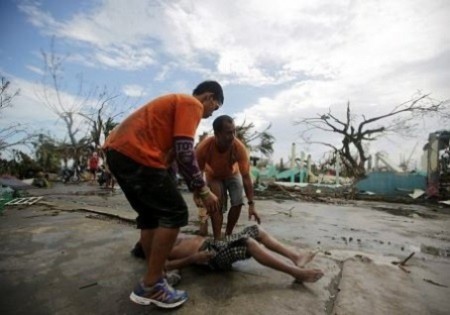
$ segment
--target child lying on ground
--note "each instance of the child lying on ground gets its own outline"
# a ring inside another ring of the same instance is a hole
[[[313,259],[316,254],[311,252],[301,253],[281,243],[271,235],[257,225],[245,228],[242,232],[230,235],[223,240],[217,240],[200,236],[192,236],[180,234],[166,262],[166,269],[169,270],[179,269],[192,264],[209,266],[212,270],[229,270],[234,262],[251,258],[252,257],[261,264],[270,268],[283,272],[292,276],[296,281],[303,282],[316,282],[323,276],[323,272],[318,269],[304,269],[305,265]],[[143,251],[139,252],[139,242],[132,252],[135,256],[142,256]],[[271,253],[277,253],[291,260],[292,264],[287,262],[279,257]]]

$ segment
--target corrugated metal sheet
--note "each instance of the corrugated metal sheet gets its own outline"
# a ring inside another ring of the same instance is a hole
[[[415,189],[419,189],[426,190],[426,176],[421,174],[413,173],[375,172],[369,174],[367,178],[360,180],[356,185],[359,191],[368,191],[382,195],[405,195],[412,192]]]
[[[32,186],[20,180],[15,177],[7,175],[5,175],[0,177],[0,185],[10,187],[13,189],[27,189],[32,188]]]

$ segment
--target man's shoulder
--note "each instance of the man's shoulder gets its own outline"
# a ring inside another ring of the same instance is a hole
[[[189,103],[188,104],[202,105],[200,101],[198,99],[191,95],[179,93],[180,94],[173,94],[177,99],[179,103],[185,104]]]
[[[168,94],[162,95],[154,99],[145,105],[152,105],[156,103],[162,104],[163,103],[171,103],[183,105],[184,104],[190,104],[201,105],[201,102],[193,96],[188,94],[178,93],[172,93]]]
[[[197,148],[197,150],[202,150],[206,147],[210,145],[214,140],[214,136],[209,136],[207,137],[198,143]]]
[[[246,148],[244,144],[241,140],[236,137],[234,140],[234,145],[240,146],[241,147]]]
[[[233,145],[238,152],[247,155],[247,148],[244,144],[243,142],[236,138],[234,142],[233,141]]]

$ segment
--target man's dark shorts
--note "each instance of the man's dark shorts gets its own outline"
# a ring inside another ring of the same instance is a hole
[[[137,221],[137,228],[142,229],[153,229],[158,227],[175,228],[181,227],[187,225],[188,221],[188,208],[182,196],[178,190],[176,180],[168,170],[151,168],[142,165],[122,154],[114,150],[110,149],[106,151],[107,162],[110,169],[133,209],[138,213]]]

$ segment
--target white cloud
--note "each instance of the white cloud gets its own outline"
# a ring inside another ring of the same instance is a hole
[[[151,12],[151,7],[145,1],[132,1],[132,3],[122,1],[112,0],[103,2],[91,12],[77,14],[67,21],[58,21],[48,13],[44,12],[38,5],[28,4],[18,6],[27,14],[31,23],[40,28],[44,33],[77,42],[86,43],[95,49],[91,57],[83,57],[78,59],[90,60],[91,66],[96,64],[91,61],[92,57],[99,65],[126,70],[134,70],[144,68],[155,63],[154,51],[148,44],[150,32],[145,21],[154,15],[157,19],[157,12]]]
[[[144,68],[155,63],[154,55],[151,49],[134,49],[128,46],[124,46],[122,47],[111,47],[107,50],[98,50],[95,54],[95,59],[102,64],[108,67],[114,68],[122,70],[136,70]]]
[[[39,75],[44,75],[44,71],[41,69],[37,67],[31,65],[27,65],[26,68],[35,73]]]
[[[266,0],[232,1],[209,0],[145,1],[103,0],[89,12],[81,12],[66,20],[58,19],[36,6],[22,6],[32,23],[48,34],[55,34],[74,43],[81,42],[92,48],[91,56],[76,56],[87,64],[131,71],[152,68],[156,69],[154,77],[158,82],[170,81],[169,92],[186,85],[184,78],[175,77],[180,69],[219,79],[224,84],[261,87],[258,101],[234,115],[240,119],[249,118],[262,128],[271,123],[281,155],[290,152],[290,144],[298,139],[298,128],[291,125],[295,118],[322,113],[330,107],[341,109],[349,100],[354,109],[362,113],[382,112],[408,99],[418,90],[440,99],[449,98],[448,90],[450,59],[450,41],[446,30],[450,15],[450,3],[444,0],[428,1],[423,0],[311,1],[291,0],[282,3]],[[276,87],[277,91],[269,95],[264,93],[264,86]],[[202,122],[201,129],[210,130],[210,121]],[[431,128],[442,128],[446,126],[436,125]],[[138,93],[131,88],[128,93]]]
[[[134,97],[133,98],[137,97],[141,97],[146,96],[145,89],[144,87],[137,85],[124,85],[122,89],[124,94],[130,97]]]
[[[216,67],[209,70],[221,75],[226,80],[237,80],[237,83],[259,85],[274,84],[291,80],[293,73],[328,79],[337,77],[350,80],[360,77],[379,76],[396,63],[417,61],[434,56],[439,49],[449,48],[448,40],[442,31],[449,17],[449,5],[443,0],[424,5],[423,0],[385,1],[284,1],[283,5],[269,0],[238,1],[182,0],[169,2],[105,0],[89,12],[79,13],[66,21],[59,21],[35,6],[23,6],[33,23],[48,32],[65,38],[89,43],[99,49],[94,55],[97,61],[107,66],[130,70],[141,69],[155,64],[157,54],[169,54],[182,67],[188,67],[206,60],[215,63]],[[194,69],[204,72],[203,66]]]
[[[10,80],[11,84],[9,88],[13,91],[19,90],[19,94],[12,100],[12,106],[3,110],[1,120],[4,125],[18,124],[27,128],[30,132],[41,129],[44,125],[48,127],[52,130],[57,119],[56,115],[49,110],[42,102],[38,95],[41,90],[41,86],[37,84],[8,75],[8,79]]]

